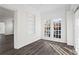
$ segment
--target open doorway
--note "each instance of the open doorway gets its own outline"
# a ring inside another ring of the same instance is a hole
[[[14,48],[14,11],[6,9],[7,8],[0,7],[0,53],[2,53],[11,49]]]

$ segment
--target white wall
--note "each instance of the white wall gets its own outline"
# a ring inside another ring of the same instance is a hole
[[[62,38],[60,39],[54,39],[53,37],[47,38],[49,40],[55,41],[62,42],[66,43],[66,15],[65,6],[64,8],[60,8],[55,10],[56,11],[52,11],[42,14],[41,18],[42,16],[42,21],[41,19],[42,25],[41,24],[42,28],[42,35],[41,35],[43,39],[46,39],[46,36],[45,38],[44,36],[44,25],[47,19],[48,20],[53,19],[51,20],[59,18],[63,19],[62,20]]]
[[[1,5],[1,6],[12,10],[15,11],[15,15],[14,24],[14,48],[18,49],[22,47],[35,41],[40,39],[41,38],[40,34],[41,36],[41,24],[40,15],[37,10],[37,13],[36,10],[26,5],[27,6],[23,5]],[[27,21],[29,21],[30,18],[28,16],[30,15],[31,17],[31,15],[35,16],[35,33],[31,35],[30,35],[27,33],[31,31],[29,29],[28,31],[28,26],[32,26],[30,25],[29,25]]]
[[[67,18],[67,23],[66,21],[67,25],[67,44],[70,45],[74,46],[74,21],[75,17],[74,19],[75,15],[74,17],[74,12],[70,10],[71,11],[67,11],[67,15],[66,13],[67,17],[66,20]]]
[[[37,40],[39,40],[40,39],[40,18],[39,18],[40,16],[36,14],[36,15],[34,15],[30,13],[28,14],[26,11],[19,11],[17,12],[17,32],[16,35],[17,35],[17,40],[15,40],[15,48],[19,48],[25,46],[25,45],[29,44]],[[29,21],[32,19],[33,20],[35,19],[35,33],[32,33],[30,32],[31,30],[29,27],[34,26],[30,24],[29,24]],[[34,16],[33,18],[31,18],[32,15]],[[34,18],[34,17],[36,17]]]

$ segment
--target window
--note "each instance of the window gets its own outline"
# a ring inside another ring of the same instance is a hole
[[[45,37],[50,37],[50,27],[51,29],[50,25],[50,21],[51,20],[47,21],[45,25],[44,32]]]
[[[54,27],[53,25],[54,32],[53,36],[55,37],[53,38],[61,38],[61,19],[55,19],[53,22]]]

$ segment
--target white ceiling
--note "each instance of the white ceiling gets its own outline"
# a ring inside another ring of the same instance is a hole
[[[0,19],[5,19],[6,18],[13,17],[13,11],[6,9],[7,8],[0,7]]]
[[[67,8],[71,5],[65,4],[29,4],[31,5],[27,5],[29,6],[36,9],[36,11],[40,12],[41,13],[47,12],[52,10],[53,11],[59,8],[64,8],[62,7]]]
[[[13,6],[19,8],[19,7],[24,9],[27,10],[28,8],[28,11],[30,7],[31,9],[41,13],[43,13],[56,10],[57,9],[61,8],[65,7],[63,8],[67,8],[71,5],[65,4],[16,4],[10,5],[10,4],[7,6]],[[4,8],[0,7],[0,19],[4,17],[11,17],[13,13],[12,11]]]

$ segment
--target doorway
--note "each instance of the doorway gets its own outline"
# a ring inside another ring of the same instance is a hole
[[[1,7],[0,8],[0,53],[6,52],[7,51],[13,48],[14,48],[14,11]]]

